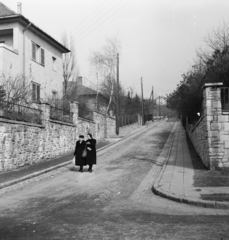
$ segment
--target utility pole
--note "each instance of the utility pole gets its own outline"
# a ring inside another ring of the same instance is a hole
[[[159,111],[160,121],[161,119],[161,106],[160,95],[159,97]]]
[[[144,106],[143,93],[143,85],[142,76],[141,79],[141,89],[142,103],[142,125],[144,125],[145,124],[144,119]]]
[[[117,53],[117,99],[116,114],[116,134],[119,135],[119,53]]]
[[[152,85],[152,90],[151,94],[152,98],[152,122],[154,122],[154,111],[153,113],[154,109],[154,88]]]

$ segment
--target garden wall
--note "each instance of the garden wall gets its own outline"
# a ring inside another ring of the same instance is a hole
[[[225,112],[222,110],[221,95],[221,83],[212,83],[210,84],[205,84],[203,91],[203,115],[200,119],[195,126],[188,125],[187,131],[192,142],[197,152],[201,158],[203,162],[209,169],[222,168],[229,168],[229,112]]]
[[[0,171],[5,171],[15,169],[50,159],[54,157],[72,152],[74,150],[75,144],[79,134],[85,135],[89,132],[91,132],[95,138],[99,140],[103,138],[108,137],[115,134],[115,119],[100,113],[96,112],[93,113],[93,121],[81,118],[78,117],[78,103],[75,102],[71,104],[71,111],[73,114],[73,124],[69,123],[50,119],[50,106],[47,104],[41,104],[41,110],[42,124],[36,124],[32,123],[15,121],[2,118],[0,118]]]

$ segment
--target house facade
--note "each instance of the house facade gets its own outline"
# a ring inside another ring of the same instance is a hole
[[[33,93],[32,98],[34,102],[44,101],[49,97],[57,95],[62,96],[63,92],[63,80],[64,82],[62,63],[62,54],[70,52],[69,50],[22,15],[20,5],[18,7],[18,13],[16,13],[0,2],[0,74],[9,75],[13,77],[20,74],[29,79]]]
[[[87,108],[98,111],[104,114],[107,114],[107,108],[109,104],[109,99],[100,92],[98,92],[95,90],[89,87],[83,85],[82,77],[80,76],[79,76],[76,82],[69,81],[67,84],[67,89],[70,94],[75,96],[72,96],[72,99],[74,99],[80,103],[85,105]],[[110,115],[113,115],[111,114],[113,113],[109,112]]]

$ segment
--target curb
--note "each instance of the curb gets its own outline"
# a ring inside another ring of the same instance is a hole
[[[38,172],[33,173],[28,175],[21,178],[20,178],[10,181],[0,184],[0,189],[6,188],[16,184],[41,175],[52,171],[62,167],[64,167],[71,164],[72,162],[72,160],[65,162],[54,166],[40,171]],[[98,149],[97,152],[99,152],[107,148],[124,140],[129,138],[134,135],[138,133],[143,129],[141,127],[141,129],[119,140],[115,142],[113,142],[103,147]],[[148,124],[144,129],[148,127]]]
[[[165,191],[159,187],[159,183],[163,174],[164,174],[166,168],[169,160],[169,157],[168,157],[165,162],[159,175],[157,178],[157,179],[153,185],[152,189],[153,193],[161,197],[167,198],[167,199],[175,201],[181,203],[183,203],[200,207],[208,208],[225,209],[229,209],[229,202],[220,201],[216,201],[202,200],[190,197],[182,197],[172,193]],[[172,148],[173,143],[170,148],[170,153]]]
[[[200,207],[208,208],[223,209],[229,209],[229,202],[227,202],[221,201],[223,202],[215,201],[201,200],[189,197],[190,198],[184,197],[180,197],[176,195],[169,192],[167,192],[162,189],[156,184],[155,183],[153,187],[153,191],[156,195],[178,202],[183,203]]]

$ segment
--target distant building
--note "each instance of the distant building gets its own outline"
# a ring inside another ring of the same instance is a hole
[[[109,102],[109,98],[108,98],[98,91],[98,97],[97,95],[97,91],[96,91],[91,88],[84,86],[82,82],[82,77],[78,77],[78,79],[77,83],[75,82],[68,82],[68,86],[69,90],[75,88],[75,91],[72,92],[76,95],[76,100],[81,103],[84,103],[88,108],[99,111],[99,112],[106,113]]]
[[[16,13],[0,2],[0,73],[15,75],[21,74],[31,79],[31,87],[33,91],[32,98],[34,102],[44,99],[48,96],[54,95],[58,95],[62,96],[63,92],[63,81],[62,54],[70,52],[67,48],[38,27],[22,15],[20,2],[18,5],[18,12]]]

